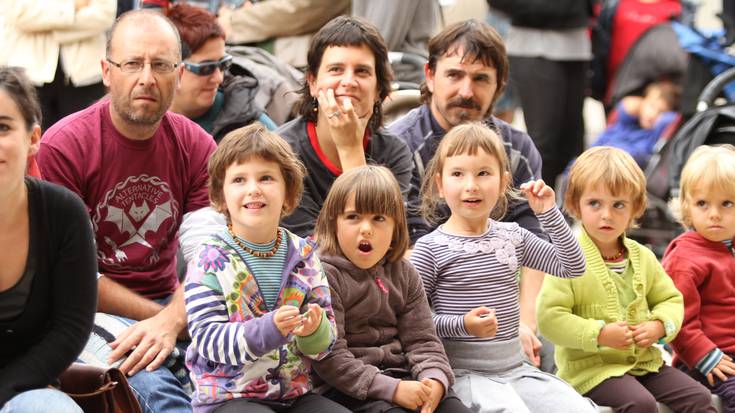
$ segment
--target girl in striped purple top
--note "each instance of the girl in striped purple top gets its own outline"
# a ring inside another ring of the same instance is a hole
[[[426,293],[434,312],[434,320],[457,378],[453,389],[464,403],[479,412],[596,412],[594,405],[580,396],[562,380],[541,371],[523,359],[519,335],[519,269],[525,266],[561,277],[575,277],[584,273],[585,263],[581,249],[556,206],[554,191],[541,180],[525,183],[519,188],[553,242],[545,242],[516,224],[496,221],[505,213],[508,204],[520,196],[512,189],[507,157],[500,140],[492,130],[481,124],[471,123],[455,127],[443,138],[428,168],[422,190],[422,210],[429,221],[440,202],[445,202],[452,212],[450,218],[436,230],[418,240],[410,259],[421,275]]]

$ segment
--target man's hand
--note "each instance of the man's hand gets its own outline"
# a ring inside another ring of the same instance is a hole
[[[148,371],[153,371],[159,367],[173,350],[176,344],[176,339],[183,327],[180,315],[174,314],[170,307],[166,307],[156,315],[145,320],[140,321],[124,330],[110,345],[113,349],[108,359],[108,363],[114,363],[130,351],[132,352],[119,368],[125,374],[131,376],[144,368]]]
[[[319,327],[322,321],[322,308],[317,304],[311,303],[313,304],[309,304],[309,310],[302,317],[302,322],[301,326],[297,327],[292,331],[294,335],[305,337],[310,335],[314,333]]]
[[[542,344],[533,331],[527,326],[521,322],[519,326],[519,333],[520,339],[524,352],[528,358],[536,367],[540,367],[540,353],[542,346]]]
[[[555,191],[542,180],[538,179],[539,180],[531,181],[521,184],[520,188],[519,188],[526,198],[530,207],[536,215],[549,210],[556,206]]]
[[[630,328],[633,334],[633,339],[638,347],[645,348],[649,347],[658,341],[660,338],[665,336],[665,329],[663,323],[659,320],[654,320],[648,321],[636,325],[630,326]]]
[[[464,315],[464,322],[465,328],[469,334],[476,337],[485,338],[493,337],[496,335],[498,326],[497,319],[495,315],[495,310],[482,306],[474,309],[468,312]]]
[[[735,363],[733,363],[732,358],[724,353],[722,358],[719,362],[706,377],[708,382],[711,386],[715,386],[715,375],[720,381],[724,382],[729,378],[727,377],[735,376]]]
[[[599,344],[605,346],[621,350],[627,349],[633,342],[632,332],[628,327],[627,322],[623,321],[619,321],[614,323],[608,323],[601,329],[597,339]]]
[[[276,326],[284,338],[287,337],[294,329],[302,325],[303,319],[297,307],[289,305],[284,305],[279,308],[274,315],[273,319]]]
[[[395,404],[410,410],[415,410],[419,407],[424,405],[431,398],[432,388],[421,382],[417,381],[401,380],[398,385],[392,400]]]
[[[431,388],[430,398],[421,406],[421,413],[433,413],[436,409],[441,401],[444,395],[444,386],[438,381],[429,378],[425,378],[420,382]]]

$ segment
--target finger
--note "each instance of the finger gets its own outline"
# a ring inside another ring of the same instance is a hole
[[[553,195],[553,190],[551,187],[547,186],[546,187],[545,183],[539,191],[537,196],[543,198],[545,198]]]
[[[542,349],[542,344],[540,340],[535,335],[531,335],[532,339],[533,347],[535,351],[540,351],[541,347]]]
[[[341,110],[341,109],[336,99],[334,89],[330,88],[329,87],[326,94],[328,107],[331,109],[336,112],[337,111]]]
[[[161,344],[156,343],[151,346],[134,366],[130,370],[130,376],[134,375],[134,374],[143,369],[147,366],[155,359],[159,352],[161,348]]]
[[[158,353],[156,357],[146,368],[147,371],[154,371],[162,365],[173,350],[174,346],[172,345],[164,345]]]
[[[354,118],[352,119],[357,120],[357,115],[354,109],[352,102],[350,98],[345,98],[342,100],[342,104],[341,106],[343,113],[347,114],[349,118]]]
[[[728,355],[727,354],[723,354],[723,358],[728,361],[732,361],[733,359]]]
[[[319,109],[324,110],[327,115],[332,112],[329,112],[328,101],[325,93],[323,90],[319,90],[317,98],[318,104]]]
[[[540,353],[535,352],[532,358],[531,359],[532,363],[537,367],[540,367]]]
[[[301,314],[297,308],[289,306],[288,307],[284,306],[279,309],[274,316],[274,320],[279,321],[285,321],[290,319]]]
[[[535,196],[539,196],[539,194],[541,190],[543,187],[544,183],[541,179],[534,181],[532,187],[532,191],[531,191]]]
[[[130,354],[124,362],[119,368],[124,374],[130,375],[131,370],[145,354],[148,349],[150,345],[145,345],[141,344],[136,347],[134,351]]]
[[[720,368],[714,368],[712,371],[716,377],[723,381],[723,382],[727,380],[727,377],[718,369]]]
[[[708,373],[706,377],[708,382],[711,385],[709,386],[713,386],[715,385],[713,375],[710,371],[710,373]]]
[[[116,348],[109,354],[108,359],[108,363],[113,363],[118,360],[131,350],[136,349],[140,342],[142,338],[143,332],[136,330],[130,334],[117,344]]]

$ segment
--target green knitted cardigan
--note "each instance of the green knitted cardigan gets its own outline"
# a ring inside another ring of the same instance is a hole
[[[684,311],[682,296],[651,251],[633,240],[624,237],[623,241],[634,272],[632,282],[636,297],[625,310],[619,305],[617,288],[596,246],[583,229],[578,238],[586,259],[587,269],[581,277],[566,279],[547,275],[537,301],[538,323],[541,333],[556,345],[555,356],[559,377],[571,384],[580,394],[585,394],[608,378],[621,376],[628,372],[639,375],[658,371],[664,362],[657,347],[639,348],[634,344],[624,351],[598,345],[597,338],[603,324],[624,320],[633,325],[649,320],[660,320],[664,323],[666,334],[664,341],[669,342],[676,336],[682,324]]]

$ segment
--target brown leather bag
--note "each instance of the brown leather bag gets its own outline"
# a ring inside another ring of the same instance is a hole
[[[141,408],[130,387],[124,374],[116,368],[107,368],[78,363],[73,363],[59,378],[61,390],[71,397],[86,413],[141,413]]]

